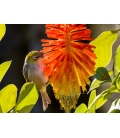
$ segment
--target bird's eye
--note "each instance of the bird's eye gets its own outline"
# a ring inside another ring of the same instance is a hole
[[[36,60],[38,58],[35,56],[33,56],[33,60]]]

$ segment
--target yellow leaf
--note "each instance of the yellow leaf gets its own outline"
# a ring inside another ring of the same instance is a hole
[[[2,40],[3,36],[4,36],[6,31],[6,27],[5,24],[0,24],[0,42]]]
[[[90,42],[90,44],[96,47],[94,50],[95,53],[97,57],[96,62],[95,68],[97,69],[99,67],[106,67],[109,63],[111,61],[112,55],[112,47],[115,41],[117,40],[118,36],[118,30],[114,31],[105,31],[100,34],[97,38]]]

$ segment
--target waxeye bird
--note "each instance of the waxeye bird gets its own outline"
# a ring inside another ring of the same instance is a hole
[[[44,112],[48,107],[48,104],[51,104],[51,101],[46,91],[46,89],[47,85],[46,85],[48,81],[48,77],[44,75],[43,70],[44,72],[44,67],[45,67],[41,59],[41,55],[40,52],[34,50],[29,53],[28,54],[25,58],[24,64],[23,67],[23,75],[27,83],[28,82],[33,82],[36,86],[36,88],[40,91],[42,99],[43,107]]]

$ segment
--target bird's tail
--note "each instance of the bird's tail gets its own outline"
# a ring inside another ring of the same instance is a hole
[[[42,92],[41,94],[43,106],[43,110],[45,111],[48,107],[48,104],[51,104],[51,101],[47,93],[48,92]]]

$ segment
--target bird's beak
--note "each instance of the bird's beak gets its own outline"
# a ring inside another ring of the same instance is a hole
[[[40,55],[36,57],[38,58],[42,56],[40,56]]]
[[[37,56],[37,58],[41,57],[41,55],[39,51],[39,56]]]

